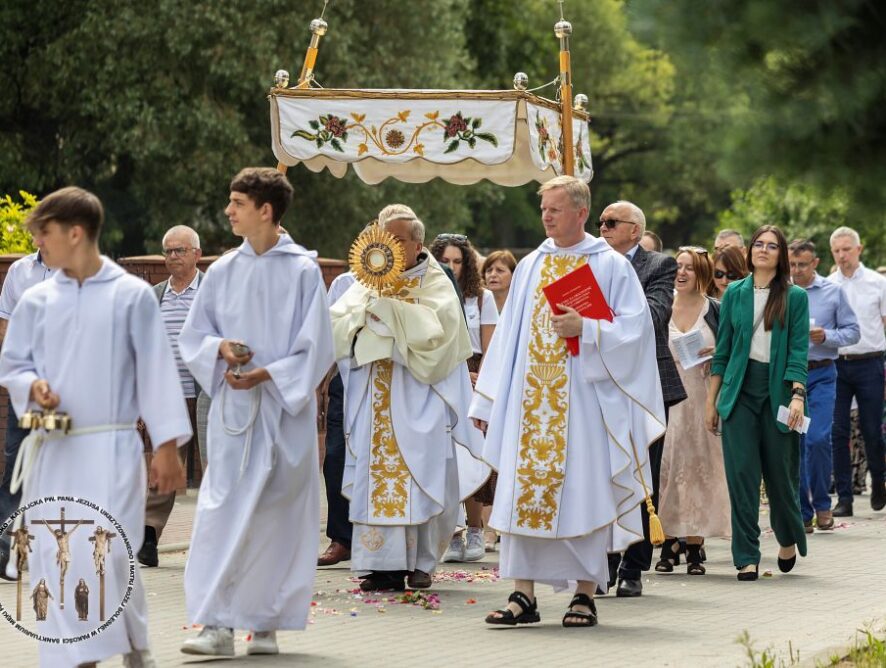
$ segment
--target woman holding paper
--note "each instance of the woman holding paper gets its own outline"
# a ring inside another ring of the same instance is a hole
[[[783,573],[792,570],[798,553],[806,555],[806,538],[799,506],[799,433],[804,417],[809,327],[808,299],[805,290],[789,283],[788,247],[783,233],[775,226],[766,225],[755,231],[746,257],[752,274],[731,284],[724,294],[720,312],[720,321],[705,414],[706,427],[715,434],[721,418],[724,460],[732,511],[732,554],[739,581],[757,580],[760,557],[758,523],[761,474],[770,500],[770,523],[779,544],[778,567]],[[778,422],[780,406],[787,418]]]
[[[713,351],[718,327],[719,304],[705,294],[712,279],[713,267],[706,249],[693,247],[679,248],[676,258],[675,294],[669,328],[670,349],[678,365],[680,379],[687,393],[687,399],[671,407],[664,444],[659,483],[659,516],[667,538],[661,549],[661,557],[654,569],[659,572],[672,572],[679,558],[680,545],[676,537],[686,536],[687,573],[691,575],[705,575],[701,552],[704,537],[730,536],[730,507],[720,438],[706,430],[704,424],[705,403],[709,381],[708,360]],[[690,339],[697,344],[693,347],[683,343]]]

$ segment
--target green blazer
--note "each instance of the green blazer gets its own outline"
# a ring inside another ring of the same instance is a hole
[[[740,393],[748,363],[752,336],[754,297],[753,274],[744,279],[731,283],[724,294],[720,309],[720,322],[710,374],[722,376],[723,380],[717,406],[719,413],[724,420],[730,416]],[[775,417],[780,405],[788,405],[791,399],[791,384],[797,382],[807,385],[807,359],[809,335],[809,312],[807,291],[793,284],[789,288],[784,328],[776,319],[771,334],[769,377],[770,406]],[[777,422],[778,429],[786,434],[790,431],[786,425]]]

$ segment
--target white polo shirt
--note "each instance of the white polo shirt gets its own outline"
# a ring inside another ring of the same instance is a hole
[[[861,337],[858,343],[837,349],[840,355],[853,355],[886,351],[886,337],[883,320],[886,315],[886,279],[877,272],[860,265],[851,277],[844,276],[839,268],[828,277],[829,280],[841,286],[847,297],[849,304],[855,313],[861,330]]]
[[[35,252],[17,260],[10,266],[0,292],[0,318],[9,320],[16,306],[27,289],[40,283],[51,276],[54,270],[47,267],[42,261],[39,252]]]

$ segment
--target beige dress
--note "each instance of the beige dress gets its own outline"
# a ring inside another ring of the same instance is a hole
[[[709,380],[705,365],[700,365],[684,370],[678,362],[677,368],[688,398],[670,409],[660,474],[659,513],[664,531],[668,536],[681,537],[690,536],[717,537],[730,535],[730,505],[724,467],[721,439],[705,429],[704,422],[705,403]],[[672,318],[669,324],[669,340],[695,329],[701,329],[707,347],[715,344],[714,334],[703,318],[711,305],[706,301],[694,325],[686,332],[679,331]],[[671,353],[678,359],[676,350],[671,342]]]

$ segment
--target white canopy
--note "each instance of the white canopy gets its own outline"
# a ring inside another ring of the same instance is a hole
[[[273,151],[280,163],[291,166],[301,163],[316,173],[326,168],[335,176],[342,179],[351,163],[360,179],[372,185],[391,177],[405,182],[422,183],[437,177],[454,184],[465,185],[487,179],[499,185],[518,186],[534,180],[542,183],[562,173],[560,151],[561,117],[556,103],[523,91],[288,89],[275,88],[270,92]],[[575,109],[573,125],[576,176],[589,182],[593,176],[587,114]]]

